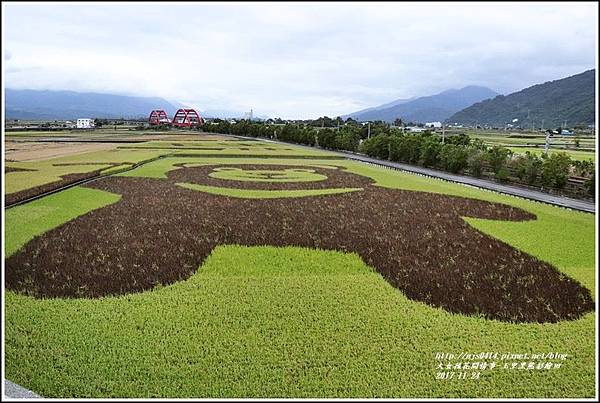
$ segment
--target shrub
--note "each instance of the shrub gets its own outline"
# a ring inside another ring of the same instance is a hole
[[[425,138],[421,146],[421,162],[423,166],[434,166],[438,165],[439,161],[439,154],[441,150],[442,146],[440,137],[436,135],[432,135]]]
[[[470,154],[468,160],[468,167],[470,172],[473,176],[480,177],[482,174],[486,159],[486,154],[484,151],[477,149],[473,149]]]
[[[440,155],[440,163],[442,168],[451,172],[455,173],[459,172],[468,166],[468,161],[469,153],[467,147],[455,145],[456,144],[444,144],[441,150]]]
[[[545,186],[550,186],[558,189],[562,189],[566,185],[569,173],[569,170],[572,163],[569,155],[563,152],[552,153],[549,157],[545,157],[542,164],[541,176],[542,184]]]
[[[418,135],[408,135],[404,136],[395,136],[396,141],[392,141],[390,149],[390,160],[416,164],[419,162],[421,154],[421,149],[423,141],[423,137]]]
[[[526,151],[526,155],[519,155],[512,160],[512,166],[514,167],[516,176],[522,181],[524,181],[532,186],[536,182],[540,174],[542,164],[542,160],[536,155]]]
[[[335,142],[335,131],[332,129],[327,128],[323,129],[319,129],[317,136],[319,146],[325,148],[334,148]]]
[[[500,181],[504,182],[508,180],[509,176],[509,172],[507,168],[505,167],[501,167],[495,174],[495,178]]]
[[[594,173],[595,171],[595,165],[593,161],[589,160],[579,161],[579,160],[571,161],[576,173],[579,176],[588,176]]]
[[[345,127],[340,129],[335,138],[335,147],[333,148],[352,151],[357,151],[361,137],[360,134],[360,130],[352,127]]]
[[[503,147],[499,146],[494,146],[487,150],[487,160],[490,165],[491,170],[496,174],[504,167],[506,166],[507,160],[512,153],[511,151]]]
[[[461,134],[453,136],[448,137],[445,139],[445,143],[448,144],[467,146],[470,145],[471,141],[470,137],[467,135],[463,133],[461,133]]]
[[[593,172],[590,177],[591,178],[588,178],[584,184],[590,196],[595,198],[595,172]]]
[[[360,147],[360,151],[365,154],[373,158],[383,159],[387,159],[389,155],[390,137],[392,136],[384,135],[379,135],[363,141]]]

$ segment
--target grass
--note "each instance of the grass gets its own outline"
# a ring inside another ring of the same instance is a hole
[[[582,343],[577,340],[593,340],[593,317],[559,325],[514,325],[453,315],[406,299],[354,255],[293,248],[246,248],[231,246],[217,248],[205,264],[190,280],[150,292],[115,298],[68,300],[39,300],[7,293],[7,376],[46,396],[79,397],[223,397],[316,396],[347,397],[560,396],[590,396],[593,392],[593,343]],[[529,352],[564,351],[571,355],[562,371],[485,371],[479,381],[435,381],[435,351],[468,351]]]
[[[60,166],[56,167],[48,163],[28,164],[22,163],[17,164],[13,163],[8,166],[22,168],[28,167],[31,169],[36,169],[36,171],[24,171],[5,173],[5,192],[8,194],[36,187],[45,184],[61,180],[61,176],[73,173],[80,173],[91,172],[100,169],[110,168],[110,165],[105,164],[83,165]]]
[[[5,319],[6,377],[47,397],[475,397],[593,397],[595,392],[595,314],[589,314],[578,320],[553,324],[513,324],[453,314],[407,299],[353,254],[292,248],[226,246],[217,248],[203,266],[188,280],[147,292],[99,299],[35,299],[8,291],[5,295]],[[209,163],[244,163],[341,166],[372,178],[385,187],[442,193],[505,203],[526,209],[539,217],[535,221],[513,222],[467,219],[476,228],[552,264],[595,292],[595,216],[464,186],[347,161],[285,159],[211,158]],[[104,199],[86,189],[74,188],[6,212],[7,254],[41,232],[116,199]],[[435,352],[458,352],[522,353],[557,352],[569,354],[559,370],[484,370],[479,380],[436,380]],[[166,158],[120,175],[160,178],[177,163],[199,163],[197,158]],[[66,201],[76,200],[83,208],[72,211]],[[44,210],[52,199],[62,212]]]
[[[111,166],[112,163],[119,163],[123,165],[127,165],[153,158],[161,154],[159,152],[146,150],[124,151],[108,150],[106,151],[97,151],[39,161],[23,162],[9,162],[5,165],[12,167],[19,168],[31,169],[36,171],[15,172],[5,173],[5,192],[8,194],[32,188],[60,180],[62,175],[91,172],[100,169],[105,169],[114,170]],[[66,166],[57,166],[57,164],[74,164]]]
[[[257,198],[261,199],[268,198],[279,198],[302,197],[335,194],[351,192],[361,190],[360,188],[341,188],[319,189],[293,190],[255,190],[245,189],[227,188],[185,183],[179,183],[176,185],[189,189],[225,196],[243,198]]]
[[[516,153],[524,153],[526,151],[542,153],[546,141],[545,134],[537,135],[527,135],[528,137],[524,138],[517,134],[513,138],[510,133],[505,135],[489,134],[476,134],[469,134],[474,138],[479,138],[488,146],[500,145],[510,149]],[[595,137],[559,136],[554,136],[551,143],[551,152],[560,151],[566,152],[574,159],[582,160],[592,158],[595,162],[595,152],[589,149],[595,149]],[[578,146],[586,150],[581,150],[576,147],[576,140],[580,141]]]
[[[96,209],[118,201],[121,196],[97,190],[79,187],[75,187],[66,190],[29,203],[25,205],[13,207],[5,212],[6,221],[5,225],[7,229],[5,237],[5,255],[10,256],[31,239],[76,217]]]

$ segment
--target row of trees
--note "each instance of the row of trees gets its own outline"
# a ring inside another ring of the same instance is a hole
[[[362,137],[362,127],[356,126],[345,126],[338,128],[321,128],[308,125],[294,124],[271,125],[246,121],[242,121],[235,123],[231,123],[227,121],[216,121],[203,129],[218,133],[277,139],[283,141],[311,146],[318,145],[323,148],[352,151],[357,151]]]
[[[570,175],[587,177],[586,186],[590,195],[594,196],[594,163],[590,161],[574,161],[565,153],[554,153],[548,156],[529,153],[523,154],[515,154],[509,149],[498,146],[488,147],[479,139],[473,139],[464,134],[443,138],[429,131],[405,134],[399,129],[383,124],[372,124],[370,128],[357,124],[346,125],[334,128],[313,126],[308,124],[268,124],[243,121],[232,123],[225,121],[216,121],[203,129],[213,132],[228,134],[277,139],[283,141],[312,146],[316,145],[327,149],[360,152],[374,158],[440,169],[454,173],[467,173],[476,177],[491,176],[501,181],[517,181],[531,185],[560,189],[564,188]],[[326,122],[331,125],[335,120]]]
[[[398,136],[394,135],[378,136],[364,141],[359,150],[371,157],[441,169],[455,173],[467,172],[475,177],[492,176],[501,181],[515,180],[531,185],[559,189],[564,188],[570,175],[587,177],[585,184],[589,195],[594,195],[595,171],[594,163],[590,161],[573,161],[568,154],[561,152],[553,153],[548,156],[535,154],[528,152],[524,154],[515,154],[509,149],[499,146],[488,147],[478,139],[472,139],[465,135],[449,137],[443,143],[440,136],[429,133]]]

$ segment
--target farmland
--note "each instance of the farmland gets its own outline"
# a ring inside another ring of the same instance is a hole
[[[545,141],[545,135],[538,133],[519,133],[499,134],[496,132],[488,132],[476,130],[465,130],[470,136],[482,140],[485,145],[492,146],[505,146],[516,154],[523,154],[527,151],[541,155],[544,151]],[[596,147],[596,141],[595,136],[556,135],[552,139],[550,145],[550,153],[565,152],[574,160],[589,160],[596,161],[595,151]]]
[[[110,149],[7,164],[12,170],[5,173],[7,195],[60,185],[65,176],[101,171],[112,175],[6,210],[6,377],[46,397],[589,397],[594,395],[595,216],[463,186],[340,159],[327,152],[220,136],[187,134],[180,137],[155,135],[150,141],[116,145]],[[479,379],[437,379],[436,352],[477,353],[487,351],[502,353],[566,353],[561,369],[515,370],[500,368],[481,370]],[[134,163],[150,161],[132,170]]]

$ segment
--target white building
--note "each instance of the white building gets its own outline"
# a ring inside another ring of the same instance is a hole
[[[77,120],[76,127],[79,129],[87,129],[92,128],[94,127],[94,123],[93,119],[87,118],[78,118]]]
[[[440,128],[442,127],[442,123],[438,121],[436,122],[429,122],[425,123],[425,126],[428,127],[436,128]]]
[[[421,127],[415,126],[407,126],[405,129],[406,131],[411,132],[423,132],[427,129]]]

